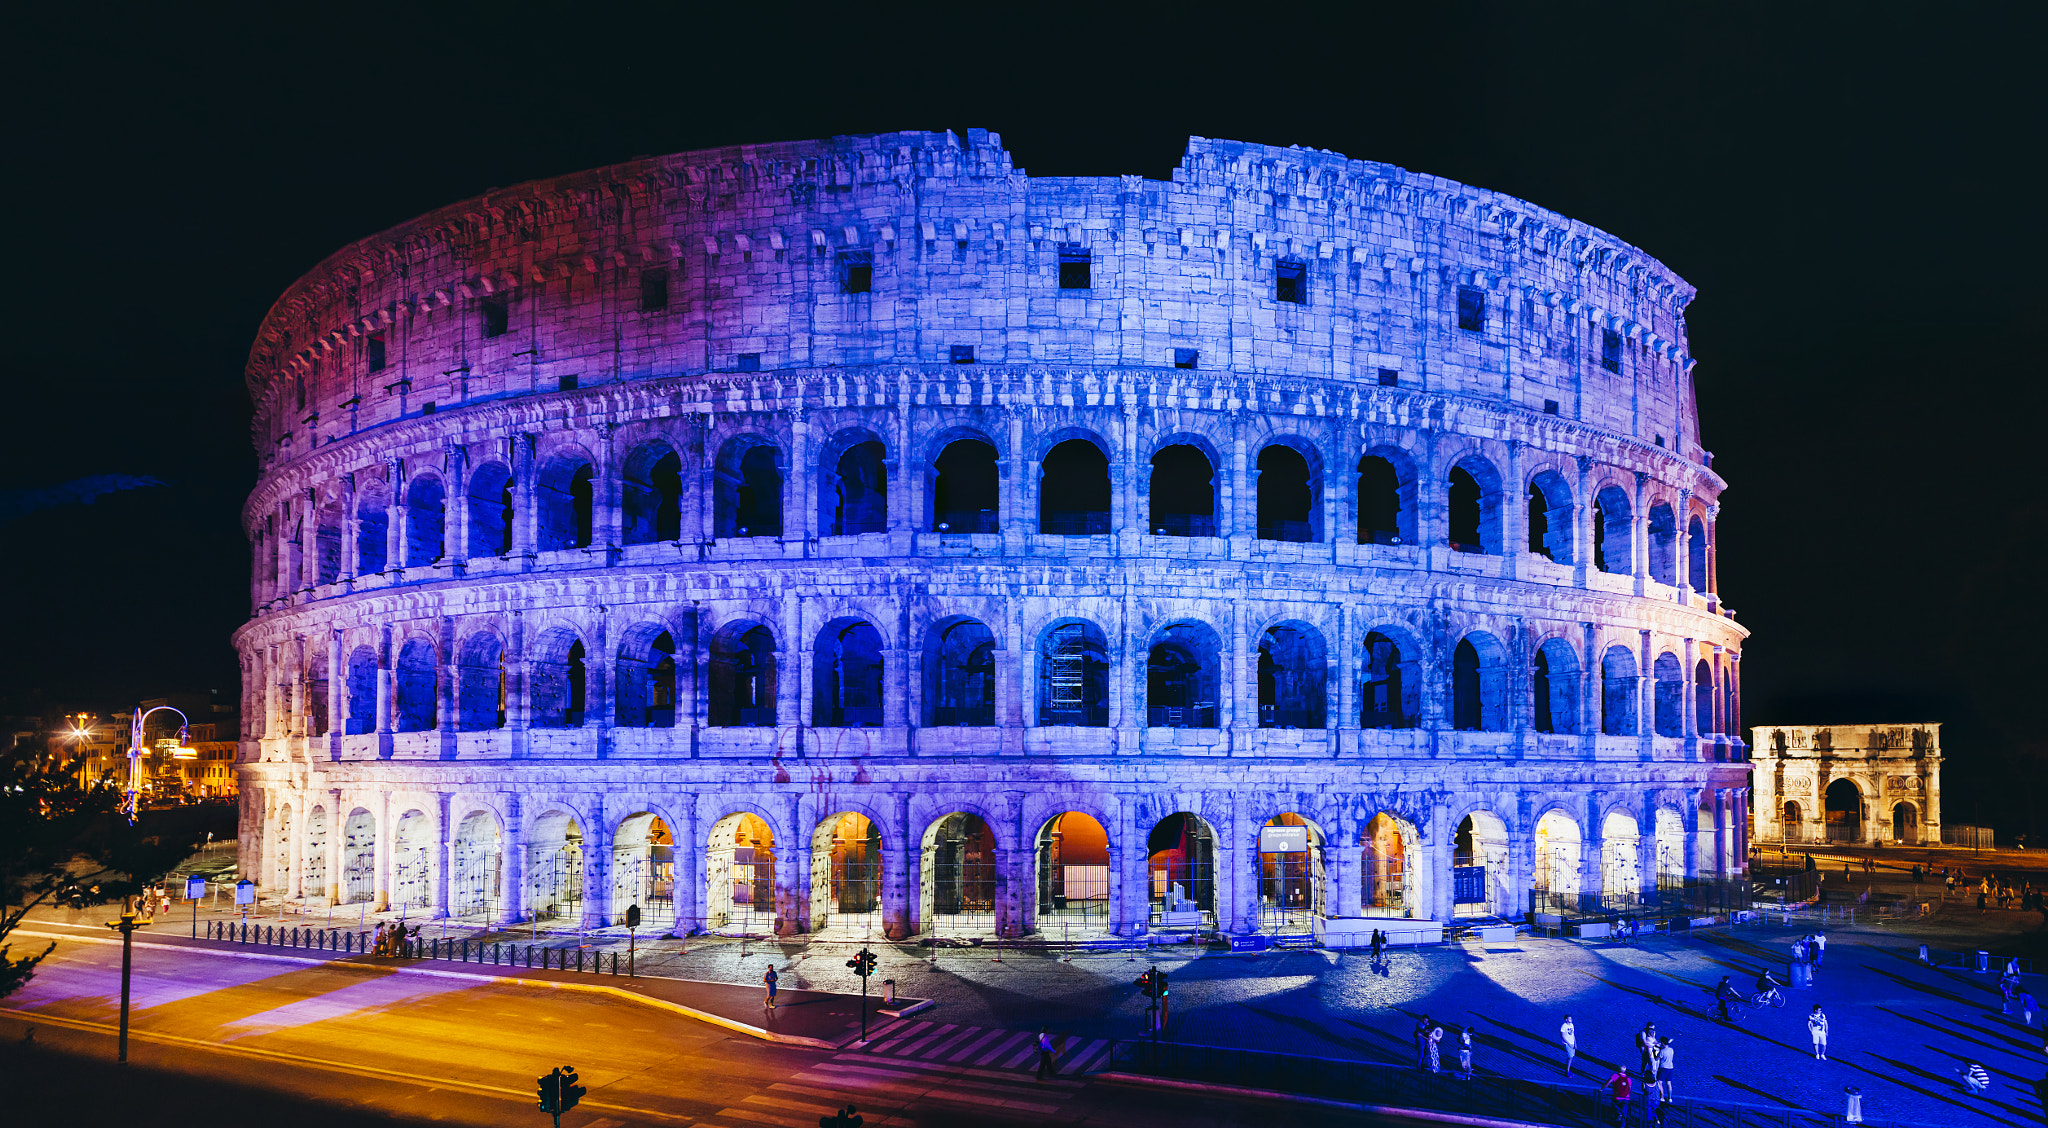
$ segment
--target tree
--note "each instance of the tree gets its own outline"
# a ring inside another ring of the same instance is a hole
[[[81,761],[54,760],[33,745],[21,744],[0,759],[0,913],[0,999],[9,995],[32,979],[37,966],[55,947],[54,942],[35,954],[13,957],[9,937],[33,909],[60,902],[76,907],[122,899],[155,882],[198,846],[189,832],[160,831],[144,822],[132,826],[121,813],[122,790],[109,783],[80,784]]]

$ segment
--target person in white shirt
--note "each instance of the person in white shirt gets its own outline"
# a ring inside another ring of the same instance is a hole
[[[1816,1060],[1827,1060],[1827,1048],[1829,1023],[1820,1004],[1814,1004],[1806,1020],[1812,1042]]]
[[[1575,1027],[1571,1016],[1567,1015],[1560,1027],[1560,1032],[1565,1054],[1565,1072],[1567,1076],[1572,1075],[1574,1061],[1576,1054],[1576,1036]]]

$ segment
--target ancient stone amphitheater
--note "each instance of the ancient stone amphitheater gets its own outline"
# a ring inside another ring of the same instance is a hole
[[[245,668],[242,867],[275,896],[557,928],[615,924],[629,905],[676,931],[1091,937],[1205,930],[1356,940],[1377,927],[1417,940],[1454,921],[1652,906],[1678,884],[1743,868],[1749,770],[1738,730],[1740,628],[1714,593],[1719,479],[1699,436],[1684,312],[1694,290],[1646,253],[1586,225],[1498,193],[1324,151],[1194,138],[1173,177],[1028,178],[992,134],[976,130],[755,145],[653,158],[493,191],[346,246],[291,287],[263,321],[247,367],[262,474],[243,516],[254,549],[253,618],[235,637]]]

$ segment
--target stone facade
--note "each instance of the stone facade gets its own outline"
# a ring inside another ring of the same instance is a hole
[[[1942,758],[1938,724],[1775,726],[1754,728],[1755,831],[1759,838],[1790,843],[1836,842],[1861,844],[1936,845],[1941,844],[1940,775]]]
[[[1682,312],[1694,291],[1640,249],[1518,199],[1336,154],[1195,138],[1174,178],[1029,178],[978,130],[752,146],[656,158],[496,191],[352,244],[294,285],[264,321],[247,368],[263,475],[243,514],[255,553],[251,622],[244,627],[243,866],[281,896],[418,905],[423,912],[607,922],[650,899],[688,928],[1090,930],[1314,928],[1336,938],[1372,923],[1524,912],[1530,891],[1624,901],[1662,875],[1728,873],[1744,866],[1748,764],[1738,733],[1740,628],[1715,594],[1714,527],[1723,483],[1700,444]]]

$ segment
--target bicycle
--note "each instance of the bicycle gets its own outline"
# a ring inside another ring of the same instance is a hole
[[[1755,993],[1744,1000],[1745,1004],[1753,1008],[1761,1009],[1767,1006],[1771,1007],[1782,1008],[1786,1005],[1785,997],[1781,991],[1775,988],[1768,991]]]

